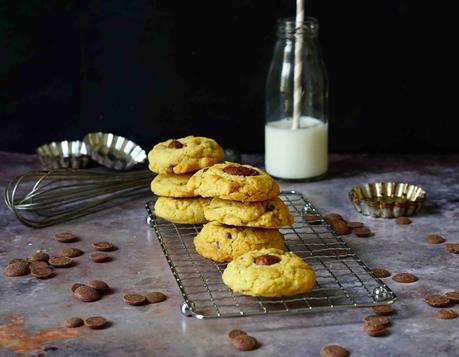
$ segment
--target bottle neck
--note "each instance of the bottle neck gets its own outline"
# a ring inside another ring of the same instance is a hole
[[[312,17],[306,17],[303,23],[296,23],[295,18],[283,18],[278,20],[277,29],[277,37],[284,39],[294,39],[298,34],[306,38],[316,38],[319,33],[319,24],[317,19]]]

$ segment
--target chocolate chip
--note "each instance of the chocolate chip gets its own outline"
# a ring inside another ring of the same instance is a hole
[[[445,242],[445,239],[441,236],[437,234],[429,234],[426,238],[426,242],[430,244],[441,244],[441,243]]]
[[[449,243],[451,244],[446,244],[445,246],[448,252],[452,253],[459,254],[459,243]]]
[[[364,224],[360,222],[348,222],[347,224],[350,229],[352,229],[364,227]]]
[[[73,260],[71,258],[60,256],[54,256],[49,258],[48,263],[53,266],[59,268],[65,268],[69,267],[73,264]]]
[[[77,317],[73,317],[64,321],[64,323],[65,327],[70,328],[74,328],[79,327],[84,325],[84,321],[81,318]]]
[[[334,231],[335,231],[337,235],[346,235],[351,233],[351,230],[347,225],[345,221],[337,220],[329,222],[329,224]]]
[[[449,292],[445,293],[445,295],[451,302],[458,303],[459,301],[459,292],[455,291],[451,291],[453,292]]]
[[[281,261],[281,260],[282,259],[277,256],[267,254],[265,255],[258,256],[254,258],[254,263],[257,265],[272,265],[277,263]]]
[[[110,255],[103,253],[94,253],[90,255],[91,260],[96,263],[102,263],[107,262],[112,260],[112,258]]]
[[[127,304],[136,306],[144,304],[146,300],[145,296],[138,294],[127,294],[123,296],[123,299]]]
[[[71,290],[74,294],[75,291],[78,287],[85,286],[85,284],[79,283],[75,283],[71,286]]]
[[[97,290],[92,288],[88,286],[82,285],[84,286],[80,286],[74,291],[74,295],[80,300],[84,302],[91,302],[99,300],[101,298],[100,294]]]
[[[226,231],[225,238],[230,239],[232,239],[232,237],[231,233],[227,232]]]
[[[369,335],[373,337],[377,337],[381,336],[385,334],[385,328],[383,324],[372,321],[365,321],[363,325],[363,330]]]
[[[106,241],[103,241],[99,242],[94,242],[93,245],[94,248],[99,251],[111,251],[116,249],[114,245],[111,243]]]
[[[237,349],[241,351],[248,351],[256,349],[258,346],[258,342],[254,337],[247,335],[241,334],[231,339],[231,344]]]
[[[349,352],[345,349],[342,347],[338,345],[328,345],[323,347],[320,351],[320,357],[345,357],[349,356]]]
[[[236,337],[237,336],[242,335],[246,335],[248,334],[244,331],[239,329],[235,329],[231,330],[228,334],[228,336],[230,340]]]
[[[49,268],[48,263],[44,261],[31,261],[33,262],[29,263],[29,266],[31,270],[35,268]]]
[[[56,240],[63,243],[68,243],[76,241],[78,238],[77,236],[69,232],[63,232],[55,235],[55,240]]]
[[[437,311],[436,310],[435,316],[439,319],[446,319],[444,320],[454,319],[458,317],[458,315],[454,310],[450,309],[441,309]]]
[[[238,176],[256,176],[260,174],[258,171],[252,168],[247,167],[243,166],[235,166],[231,165],[224,168],[223,167],[223,171],[228,174]]]
[[[376,306],[372,308],[376,315],[390,315],[395,313],[396,311],[392,306],[388,305],[382,305],[380,306]]]
[[[44,267],[36,266],[31,268],[31,275],[39,279],[46,279],[52,277],[54,274],[53,270],[51,268],[47,267]]]
[[[402,217],[404,216],[400,217],[399,217],[395,219],[395,223],[401,225],[406,225],[411,224],[412,221],[407,217]]]
[[[449,305],[450,301],[451,300],[447,297],[442,295],[435,294],[434,294],[424,297],[424,301],[428,304],[434,307],[444,307]]]
[[[375,277],[380,278],[386,278],[391,276],[391,273],[385,269],[381,268],[373,268],[372,271],[375,276]]]
[[[26,261],[21,261],[19,260],[12,263],[8,264],[4,271],[4,275],[11,277],[21,276],[29,274],[30,270],[29,265]]]
[[[398,273],[392,277],[393,280],[399,283],[412,283],[417,281],[418,279],[416,276],[410,273]]]
[[[100,316],[93,316],[88,318],[84,321],[85,325],[92,329],[100,329],[106,326],[108,322],[104,317]]]
[[[361,228],[357,228],[353,229],[353,233],[359,237],[368,237],[372,235],[372,231],[369,228],[365,227],[359,227]]]
[[[40,251],[38,251],[28,258],[29,263],[30,262],[34,262],[38,261],[47,262],[49,258],[49,256],[47,253]]]
[[[110,289],[109,285],[105,282],[101,280],[92,280],[88,282],[87,286],[88,286],[99,291],[104,292],[110,290]]]
[[[59,251],[59,255],[65,257],[69,257],[71,258],[80,256],[85,253],[84,252],[78,248],[68,247],[69,248],[64,248]]]
[[[386,327],[390,326],[391,322],[389,318],[385,316],[369,315],[364,318],[364,322],[372,322],[383,325],[385,327]]]
[[[168,144],[168,148],[179,149],[183,147],[184,145],[180,142],[177,140],[173,140]]]
[[[164,294],[160,292],[150,292],[145,295],[146,299],[149,303],[158,303],[166,300],[167,298],[168,297]]]

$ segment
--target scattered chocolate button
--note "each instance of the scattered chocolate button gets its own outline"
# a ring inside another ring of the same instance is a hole
[[[381,336],[385,334],[385,329],[383,325],[379,323],[372,321],[365,321],[363,325],[363,330],[369,335],[373,337],[377,337]]]
[[[376,315],[390,315],[395,313],[396,311],[392,306],[388,305],[383,305],[381,306],[376,306],[372,308]]]
[[[29,263],[30,262],[34,262],[38,261],[47,262],[49,258],[49,256],[47,253],[40,251],[38,251],[28,258]]]
[[[64,321],[64,323],[65,327],[70,328],[74,328],[79,327],[84,325],[84,321],[81,318],[77,317],[73,317]]]
[[[452,253],[459,254],[459,243],[448,243],[450,244],[446,244],[445,246],[448,252]]]
[[[73,234],[69,232],[63,232],[55,235],[55,240],[56,240],[63,243],[69,243],[78,240],[78,237]]]
[[[372,235],[372,231],[367,227],[359,227],[361,228],[357,228],[353,229],[353,232],[356,236],[361,237],[369,237]]]
[[[108,262],[112,260],[112,258],[110,255],[103,253],[94,253],[90,255],[91,260],[96,263],[101,263]]]
[[[346,222],[342,221],[331,221],[333,222],[329,223],[331,227],[336,233],[338,235],[346,235],[351,233],[351,229],[347,226]]]
[[[407,225],[412,223],[412,221],[407,217],[405,217],[401,216],[403,217],[399,217],[395,219],[395,223],[401,225]]]
[[[59,268],[65,268],[69,267],[73,264],[73,260],[72,259],[68,257],[58,256],[54,256],[49,258],[48,263],[53,266]]]
[[[441,244],[441,243],[445,242],[445,239],[441,236],[437,234],[429,234],[426,238],[426,242],[430,244]]]
[[[109,285],[105,282],[101,280],[92,280],[88,282],[87,286],[88,286],[99,291],[104,292],[105,292],[111,289],[110,288]]]
[[[123,299],[127,304],[136,306],[144,304],[146,300],[145,296],[138,294],[127,294],[123,296]]]
[[[35,268],[48,268],[49,266],[47,262],[43,261],[33,261],[29,263],[29,266],[31,270]]]
[[[448,292],[444,295],[452,302],[457,303],[459,302],[459,292],[455,291],[451,291],[453,292]]]
[[[85,286],[85,284],[79,283],[74,283],[71,287],[71,291],[74,293],[77,288],[81,286]]]
[[[364,322],[373,322],[378,324],[382,324],[385,327],[387,327],[391,325],[391,322],[389,318],[385,316],[369,315],[364,318]]]
[[[98,300],[101,298],[100,293],[96,290],[88,286],[83,285],[75,289],[74,294],[78,299],[84,302],[93,302]]]
[[[320,353],[320,357],[345,357],[349,356],[349,352],[344,348],[338,345],[328,345],[321,348]]]
[[[31,268],[31,275],[39,279],[47,279],[53,276],[54,274],[53,270],[47,266],[45,267],[35,266]]]
[[[4,274],[9,277],[12,277],[21,276],[29,274],[30,270],[29,265],[26,261],[21,261],[19,260],[12,263],[8,264],[4,271]]]
[[[11,260],[11,262],[10,260],[8,264],[12,264],[18,262],[30,263],[25,259],[19,258],[15,258]]]
[[[81,250],[77,248],[71,247],[66,247],[68,248],[64,248],[59,251],[59,256],[65,257],[69,257],[71,258],[80,256],[85,253]]]
[[[115,246],[111,243],[106,241],[101,241],[103,242],[97,242],[93,243],[93,247],[97,250],[102,251],[110,251],[115,250]]]
[[[435,316],[439,319],[446,319],[444,320],[454,319],[458,317],[458,315],[454,310],[450,309],[441,309],[437,311],[436,310]]]
[[[321,220],[319,216],[314,214],[304,214],[303,217],[305,221],[310,223],[317,222]]]
[[[168,297],[164,294],[160,292],[150,292],[145,295],[146,299],[149,303],[158,303],[166,300],[167,298]]]
[[[100,329],[106,326],[108,321],[103,317],[101,316],[94,316],[87,318],[84,322],[89,328],[94,329]]]
[[[254,337],[247,335],[241,334],[231,339],[231,344],[237,349],[241,351],[248,351],[256,349],[258,346],[258,342]]]
[[[326,217],[324,217],[327,221],[330,220],[342,220],[342,221],[344,220],[342,216],[340,214],[334,213],[330,213],[324,216]]]
[[[248,334],[244,331],[239,329],[235,329],[231,330],[228,334],[228,336],[230,340],[234,338],[239,335],[246,335]]]
[[[450,301],[451,300],[447,297],[442,295],[435,294],[434,294],[424,297],[424,301],[428,304],[434,307],[444,307],[449,305]]]
[[[393,280],[399,283],[412,283],[418,281],[418,278],[414,275],[410,273],[407,273],[403,272],[405,273],[401,273],[395,274],[392,278]]]
[[[360,222],[348,222],[347,224],[350,229],[352,229],[364,227],[364,224]]]
[[[391,273],[385,269],[381,268],[373,268],[372,271],[374,275],[378,278],[386,278],[391,276]]]

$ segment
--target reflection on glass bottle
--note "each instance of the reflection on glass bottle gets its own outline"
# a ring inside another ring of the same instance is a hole
[[[290,179],[306,179],[320,176],[328,170],[328,81],[318,42],[318,21],[313,18],[306,18],[303,24],[296,26],[294,19],[281,19],[278,23],[277,39],[272,60],[267,79],[266,92],[265,160],[266,171],[276,177]],[[298,35],[303,44],[302,60],[303,64],[302,79],[301,115],[298,129],[292,129],[294,75],[295,53],[295,43]]]

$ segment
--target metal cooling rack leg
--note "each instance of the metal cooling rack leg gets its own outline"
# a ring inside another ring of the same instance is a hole
[[[191,310],[186,302],[183,302],[180,309],[181,309],[182,314],[188,317],[192,317],[193,315],[191,311]]]

